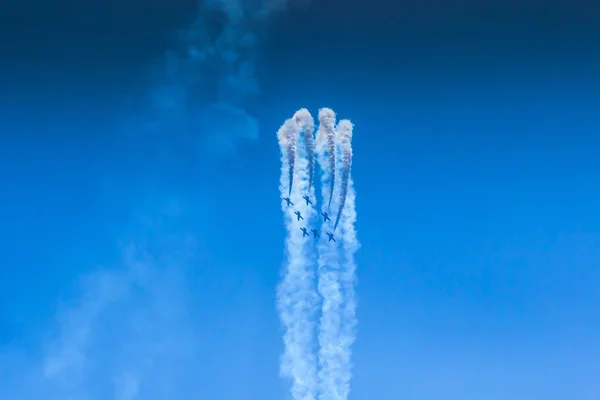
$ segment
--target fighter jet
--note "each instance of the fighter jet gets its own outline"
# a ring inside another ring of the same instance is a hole
[[[297,220],[299,221],[304,218],[302,217],[300,212],[298,211],[295,212],[295,213],[297,216]]]
[[[311,230],[312,234],[313,232],[314,238],[319,238],[320,236],[315,228],[314,228],[312,229]]]
[[[294,205],[289,198],[290,197],[286,197],[282,199],[287,202],[287,206]]]
[[[335,243],[336,242],[335,238],[334,238],[332,233],[327,233],[328,237],[329,235],[329,240],[327,241],[332,241],[332,239]]]
[[[324,218],[324,222],[328,221],[329,220],[330,222],[330,217],[329,219],[328,214],[327,212],[322,212],[321,214]]]
[[[309,236],[309,234],[306,229],[307,228],[303,227],[301,228],[300,228],[303,233],[303,237],[308,236]]]
[[[310,204],[308,203],[313,204],[310,200],[308,196],[306,195],[302,197],[306,200],[306,205]]]

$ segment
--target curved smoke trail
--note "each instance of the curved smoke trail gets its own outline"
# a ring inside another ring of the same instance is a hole
[[[320,108],[318,117],[320,123],[317,135],[317,142],[322,146],[326,144],[328,159],[328,169],[330,176],[330,189],[328,205],[328,211],[331,206],[331,202],[333,197],[333,192],[335,184],[336,164],[336,154],[335,139],[336,135],[335,128],[335,123],[336,119],[335,112],[329,108]]]
[[[308,166],[309,184],[308,191],[311,191],[314,176],[315,160],[315,151],[314,124],[314,120],[310,113],[306,108],[302,108],[295,113],[294,118],[301,127],[304,133],[304,138],[306,143],[306,147],[308,162]]]
[[[288,119],[277,132],[278,139],[282,153],[287,157],[286,163],[288,167],[288,178],[289,182],[287,186],[288,188],[288,197],[291,196],[293,181],[296,156],[296,143],[300,130],[300,128],[295,120]]]
[[[317,299],[314,283],[314,271],[310,268],[313,258],[309,250],[309,245],[302,234],[303,221],[298,221],[293,211],[298,211],[307,221],[316,212],[302,202],[302,194],[308,186],[307,162],[302,151],[297,154],[298,158],[295,171],[296,179],[295,191],[291,191],[291,182],[288,178],[291,169],[289,151],[290,146],[289,138],[298,136],[300,127],[294,119],[288,119],[278,131],[282,165],[280,179],[280,190],[282,197],[287,193],[291,193],[291,199],[294,203],[294,207],[288,207],[286,203],[282,203],[287,234],[285,244],[286,262],[282,279],[277,288],[277,307],[281,321],[285,329],[284,340],[284,353],[281,359],[280,374],[292,380],[291,392],[293,400],[314,400],[317,387],[316,360],[313,353],[315,325],[314,324]]]
[[[349,179],[352,162],[352,151],[351,142],[353,131],[353,124],[348,120],[341,120],[337,126],[337,136],[336,138],[341,151],[342,158],[341,163],[341,175],[339,205],[338,203],[339,208],[334,227],[334,231],[338,226],[346,200],[348,189]]]

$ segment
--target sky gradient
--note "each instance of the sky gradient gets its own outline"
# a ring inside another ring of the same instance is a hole
[[[207,50],[224,31],[222,15],[190,1],[73,3],[55,0],[0,6],[0,399],[288,399],[289,385],[278,376],[283,335],[275,308],[275,290],[283,257],[284,228],[279,196],[280,153],[275,134],[280,125],[302,106],[316,115],[320,107],[329,107],[355,124],[353,141],[358,240],[358,337],[353,348],[352,399],[507,399],[590,400],[600,398],[600,318],[600,216],[599,139],[600,123],[600,9],[582,1],[370,1],[291,1],[259,22],[245,20],[216,53],[234,48],[248,68],[236,70],[231,63],[212,64],[189,52],[191,42]],[[244,78],[229,84],[234,71]]]

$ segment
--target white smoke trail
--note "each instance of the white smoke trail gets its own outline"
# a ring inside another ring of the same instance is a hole
[[[342,296],[339,279],[339,254],[337,243],[330,241],[326,234],[330,230],[330,223],[323,221],[321,231],[323,236],[318,244],[318,291],[322,300],[320,323],[318,335],[319,349],[318,355],[320,368],[319,373],[319,400],[325,400],[338,399],[341,389],[339,385],[339,371],[341,367],[342,358],[338,347],[341,327]],[[321,188],[323,201],[321,209],[324,214],[329,208],[325,200],[328,196],[332,196],[335,172],[335,146],[332,153],[328,140],[331,136],[335,137],[335,114],[329,109],[322,109],[319,115],[320,123],[317,139],[317,160],[322,173],[321,178]]]
[[[293,188],[293,182],[296,154],[296,145],[300,130],[299,124],[295,121],[287,120],[279,130],[277,134],[282,154],[287,157],[285,164],[282,160],[282,165],[285,165],[287,169],[288,183],[286,186],[288,189],[288,197],[290,196]]]
[[[289,186],[290,161],[288,151],[290,137],[297,137],[301,126],[293,119],[288,119],[278,131],[279,142],[282,153],[282,167],[280,181],[280,191],[283,198],[288,191],[295,207],[288,207],[286,202],[282,204],[287,231],[286,246],[287,261],[281,282],[278,286],[277,299],[279,315],[285,329],[284,340],[284,353],[281,360],[281,375],[292,380],[291,394],[294,400],[314,400],[317,387],[316,360],[313,351],[315,327],[314,323],[317,298],[314,286],[314,272],[310,266],[314,260],[309,251],[310,238],[304,237],[300,228],[305,226],[305,222],[314,217],[314,210],[305,204],[302,197],[308,187],[308,179],[307,162],[302,151],[298,152],[294,174],[296,184],[292,192]],[[305,220],[299,221],[294,211],[298,211]]]
[[[330,190],[328,204],[328,211],[331,206],[331,202],[333,197],[333,192],[335,184],[336,166],[336,152],[335,139],[336,135],[335,128],[335,118],[336,120],[335,112],[329,108],[321,108],[318,116],[320,124],[317,136],[317,145],[321,147],[326,146],[328,158],[328,167],[330,183]]]
[[[351,142],[353,131],[353,124],[348,120],[341,120],[337,126],[337,135],[336,139],[341,153],[341,174],[340,178],[341,178],[339,194],[338,211],[334,227],[334,231],[335,231],[341,218],[346,199],[352,162],[352,151]]]
[[[319,280],[318,289],[323,299],[321,323],[319,334],[320,389],[319,400],[347,400],[350,390],[350,382],[352,377],[351,346],[355,339],[356,320],[355,316],[356,302],[354,287],[356,281],[354,255],[359,246],[354,229],[354,223],[356,219],[355,204],[355,194],[350,173],[352,152],[351,141],[353,125],[349,120],[341,120],[334,131],[336,135],[336,157],[334,161],[338,165],[335,171],[328,170],[331,160],[325,157],[325,141],[322,136],[318,140],[319,145],[318,158],[319,164],[323,171],[323,197],[332,192],[338,201],[338,216],[334,226],[341,222],[341,237],[337,237],[342,247],[341,258],[338,246],[331,246],[332,243],[322,241],[319,246],[318,273]],[[339,182],[332,187],[328,177],[334,177],[338,175],[334,182]],[[319,132],[323,135],[328,130],[319,128]],[[335,119],[326,121],[335,123]]]
[[[294,118],[303,129],[305,143],[306,145],[306,153],[308,160],[309,193],[311,191],[314,177],[315,159],[315,152],[314,123],[314,119],[306,108],[302,108],[295,113]]]
[[[311,114],[306,108],[302,108],[295,113],[293,118],[299,126],[302,134],[299,138],[304,140],[304,146],[298,156],[298,158],[305,162],[308,173],[308,187],[304,195],[308,196],[308,201],[304,200],[310,211],[305,219],[307,228],[308,230],[308,226],[313,226],[313,217],[317,215],[315,207],[316,200],[312,183],[313,182],[315,162],[315,149],[314,126],[314,120]],[[314,250],[314,246],[311,244],[311,250]],[[313,238],[316,238],[313,232],[310,233],[313,233]],[[296,146],[298,146],[298,142],[296,142]]]
[[[342,264],[340,274],[340,278],[344,301],[341,317],[341,329],[339,345],[339,349],[341,361],[339,373],[340,375],[340,399],[347,399],[350,391],[350,382],[352,377],[351,346],[355,340],[357,323],[356,316],[357,301],[355,291],[356,279],[356,266],[354,255],[360,246],[356,236],[355,224],[357,217],[355,206],[355,200],[356,196],[352,179],[349,174],[348,179],[346,201],[346,205],[343,210],[341,220],[342,246]]]

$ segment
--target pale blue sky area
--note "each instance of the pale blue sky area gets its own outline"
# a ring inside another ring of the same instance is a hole
[[[420,8],[368,11],[358,1],[341,11],[331,2],[318,7],[311,3],[278,16],[267,31],[255,30],[260,42],[240,53],[255,67],[260,94],[249,93],[247,84],[215,90],[212,83],[230,77],[229,65],[197,65],[183,57],[174,78],[147,72],[156,58],[168,50],[168,31],[185,27],[195,10],[188,4],[139,21],[141,38],[126,36],[135,30],[125,22],[139,6],[131,2],[103,40],[100,22],[87,29],[76,23],[66,26],[97,46],[99,54],[76,51],[87,46],[56,32],[25,52],[16,41],[3,43],[10,49],[0,104],[0,400],[58,399],[287,399],[290,388],[278,375],[283,336],[274,303],[283,255],[284,230],[279,197],[280,156],[275,132],[298,108],[307,107],[315,117],[320,107],[329,107],[355,124],[353,173],[358,217],[358,335],[353,350],[352,400],[391,399],[434,400],[508,399],[587,400],[600,398],[600,317],[600,224],[599,133],[597,58],[588,50],[598,34],[584,25],[554,23],[577,18],[566,6],[538,19],[539,30],[515,23],[499,4],[495,13],[472,7],[473,20],[450,12],[446,25]],[[202,113],[216,100],[241,108],[253,119],[202,119]],[[346,36],[328,25],[327,12],[344,15]],[[414,24],[400,29],[388,15],[395,12]],[[110,51],[116,32],[128,37]]]

